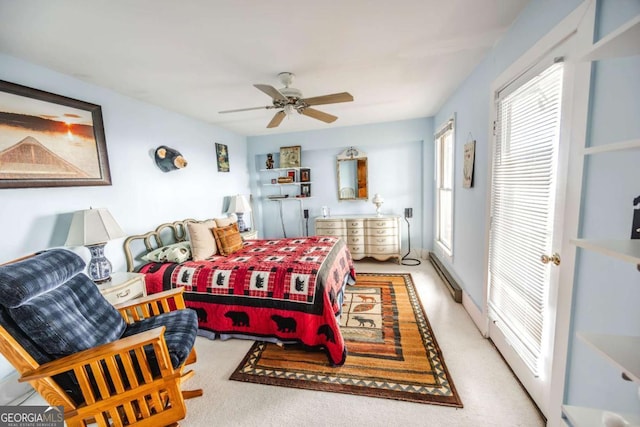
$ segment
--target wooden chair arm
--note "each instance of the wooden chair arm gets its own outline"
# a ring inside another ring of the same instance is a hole
[[[128,324],[163,313],[186,308],[183,295],[184,290],[183,286],[132,300],[115,305],[115,307],[121,314]]]
[[[113,361],[113,357],[117,355],[128,355],[130,351],[134,351],[135,354],[144,353],[143,347],[149,345],[153,345],[156,352],[156,357],[161,371],[166,371],[167,368],[173,370],[171,365],[167,346],[164,338],[165,326],[156,328],[95,347],[72,354],[41,365],[35,369],[25,372],[18,381],[23,382],[40,379],[53,376],[65,372],[74,371],[87,365],[94,365],[103,361]]]

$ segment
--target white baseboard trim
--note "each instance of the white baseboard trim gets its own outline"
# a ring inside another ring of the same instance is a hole
[[[469,295],[463,290],[462,295],[462,304],[465,309],[480,332],[486,338],[488,335],[487,327],[482,312],[475,304]]]

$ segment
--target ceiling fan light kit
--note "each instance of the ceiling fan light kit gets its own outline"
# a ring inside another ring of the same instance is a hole
[[[347,102],[353,102],[353,96],[347,92],[336,93],[309,98],[303,98],[302,92],[298,89],[291,86],[295,77],[294,73],[286,72],[278,73],[278,77],[284,87],[280,89],[264,84],[253,84],[256,88],[272,98],[272,105],[220,111],[219,113],[228,113],[264,109],[280,109],[268,124],[266,128],[273,128],[279,126],[285,116],[290,116],[297,112],[297,113],[328,123],[334,122],[338,117],[310,107],[311,106]]]

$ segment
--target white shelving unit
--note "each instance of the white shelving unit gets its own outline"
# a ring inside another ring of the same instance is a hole
[[[617,151],[625,150],[640,149],[640,139],[635,139],[633,140],[623,141],[621,142],[608,144],[600,146],[590,147],[585,148],[584,153],[586,155]]]
[[[591,49],[581,58],[585,61],[595,61],[610,58],[625,57],[629,56],[640,55],[640,22],[640,15],[638,15],[628,21],[593,45]]]
[[[269,195],[264,195],[263,199],[270,202],[278,202],[278,209],[281,221],[283,217],[283,202],[297,201],[300,216],[299,227],[299,231],[300,235],[303,235],[303,220],[304,212],[303,203],[304,201],[312,198],[312,196],[299,197],[301,190],[301,186],[304,184],[311,184],[311,181],[301,181],[300,178],[301,170],[311,170],[307,167],[291,167],[287,168],[282,168],[260,169],[259,172],[277,174],[277,176],[287,176],[285,174],[292,170],[296,171],[296,181],[288,183],[280,183],[262,182],[262,187],[278,188],[278,194],[270,194],[273,196],[285,196],[284,188],[289,187],[297,187],[296,195],[288,194],[288,197],[274,197],[270,198]],[[282,222],[282,231],[285,238],[287,235],[284,225]]]
[[[610,363],[618,368],[625,377],[640,385],[640,337],[632,336],[623,336],[612,334],[599,334],[583,331],[576,333],[578,337]],[[637,15],[596,43],[592,47],[581,59],[585,61],[594,61],[610,58],[640,55],[640,15]],[[593,251],[631,263],[640,265],[640,240],[572,239],[572,243],[581,248]],[[563,413],[572,427],[590,427],[603,426],[603,415],[606,411],[600,409],[563,405]],[[633,139],[600,146],[586,147],[583,152],[585,156],[616,151],[640,149],[640,139]],[[640,418],[632,414],[618,414],[632,425],[640,425]]]
[[[566,405],[563,408],[564,414],[573,426],[588,427],[603,427],[604,425],[602,419],[605,412],[604,410]],[[628,414],[617,414],[624,418],[631,426],[640,425],[640,418],[632,414]]]
[[[640,264],[640,240],[606,240],[584,239],[572,239],[571,242],[579,247],[597,252],[632,263]]]

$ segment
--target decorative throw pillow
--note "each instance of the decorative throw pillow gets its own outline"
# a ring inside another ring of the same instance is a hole
[[[166,262],[181,263],[191,259],[191,248],[189,242],[181,242],[169,245],[158,248],[141,257],[143,259],[152,262]]]
[[[230,225],[225,227],[217,227],[212,230],[219,250],[220,254],[226,256],[240,250],[243,246],[242,238],[238,230],[237,222]]]
[[[212,230],[216,228],[216,224],[214,220],[211,220],[203,222],[191,222],[187,223],[187,227],[189,235],[189,239],[191,244],[192,257],[194,261],[200,261],[215,255],[217,251],[216,241],[213,235]]]
[[[234,212],[232,215],[231,213],[228,217],[222,218],[218,218],[214,219],[215,222],[217,227],[225,227],[237,222],[237,216]]]

